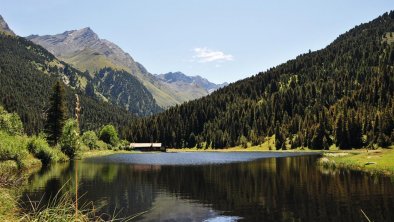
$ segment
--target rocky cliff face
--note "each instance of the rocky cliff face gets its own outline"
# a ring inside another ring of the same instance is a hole
[[[5,21],[1,15],[0,16],[0,32],[4,32],[11,35],[15,35],[15,33],[10,29],[8,25]]]

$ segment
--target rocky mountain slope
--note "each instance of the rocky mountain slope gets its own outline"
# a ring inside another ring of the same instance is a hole
[[[5,34],[15,35],[15,33],[11,30],[6,22],[0,14],[0,32],[7,33]]]
[[[124,70],[137,77],[152,94],[158,105],[165,108],[204,96],[208,94],[206,89],[197,84],[192,87],[187,87],[179,82],[174,83],[166,81],[151,74],[139,63],[134,60],[129,54],[125,52],[117,45],[107,40],[99,38],[97,34],[93,32],[90,28],[82,28],[84,29],[68,31],[60,34],[43,36],[31,35],[26,38],[42,46],[52,53],[58,58],[73,65],[83,71],[88,70],[92,76],[101,69],[106,67],[110,67],[116,70]]]

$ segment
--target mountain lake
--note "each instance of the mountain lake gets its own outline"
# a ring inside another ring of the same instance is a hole
[[[180,153],[162,153],[116,154],[107,156],[90,158],[67,163],[54,164],[30,176],[28,188],[21,197],[23,201],[40,201],[43,206],[58,193],[69,192],[75,196],[75,180],[77,175],[78,181],[79,207],[92,202],[97,212],[104,220],[114,215],[119,218],[133,217],[132,221],[205,221],[209,222],[240,221],[368,221],[362,212],[374,221],[394,221],[394,179],[389,177],[348,170],[329,170],[319,167],[316,163],[321,153],[231,152],[182,152]]]

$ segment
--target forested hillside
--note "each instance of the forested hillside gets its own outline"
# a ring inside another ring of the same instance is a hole
[[[107,67],[100,70],[94,75],[93,80],[90,84],[92,89],[94,88],[97,93],[110,101],[114,104],[124,108],[134,114],[141,116],[152,115],[157,113],[163,111],[156,103],[152,95],[145,86],[141,84],[138,79],[127,72],[122,70],[115,70],[111,68]]]
[[[204,98],[174,107],[159,115],[137,120],[127,129],[128,139],[132,141],[160,141],[171,147],[207,147],[220,148],[238,145],[246,140],[255,145],[264,142],[266,137],[275,135],[276,148],[310,147],[316,149],[325,149],[334,144],[344,149],[366,146],[386,146],[394,142],[394,46],[393,42],[394,28],[394,11],[383,15],[368,23],[357,26],[339,37],[324,49],[300,55],[295,59],[246,79],[239,81],[219,90]]]
[[[81,130],[96,129],[107,123],[115,124],[120,128],[131,122],[132,115],[124,109],[118,108],[109,103],[105,102],[86,96],[85,92],[89,87],[86,88],[87,80],[90,78],[88,73],[83,73],[58,60],[43,48],[21,37],[0,34],[0,103],[10,112],[15,112],[19,114],[23,122],[25,130],[28,134],[37,133],[43,129],[46,111],[48,108],[49,98],[52,92],[52,87],[59,78],[67,84],[66,92],[69,117],[73,117],[73,108],[75,104],[75,92],[80,96],[82,109],[81,118]]]

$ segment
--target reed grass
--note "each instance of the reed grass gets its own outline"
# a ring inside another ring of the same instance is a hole
[[[118,218],[118,216],[121,211],[114,211],[111,216],[110,214],[99,213],[100,209],[94,206],[93,202],[89,202],[80,204],[83,195],[78,197],[78,199],[73,198],[73,194],[67,191],[65,192],[61,192],[66,189],[67,181],[59,190],[47,203],[43,204],[43,196],[39,201],[34,201],[29,199],[27,203],[24,203],[24,205],[28,206],[22,214],[19,221],[30,222],[37,222],[41,221],[54,222],[85,222],[90,221],[99,222],[108,221],[112,222],[125,221],[129,221],[143,214],[148,211],[143,212],[123,218]],[[80,206],[77,208],[74,206]]]

